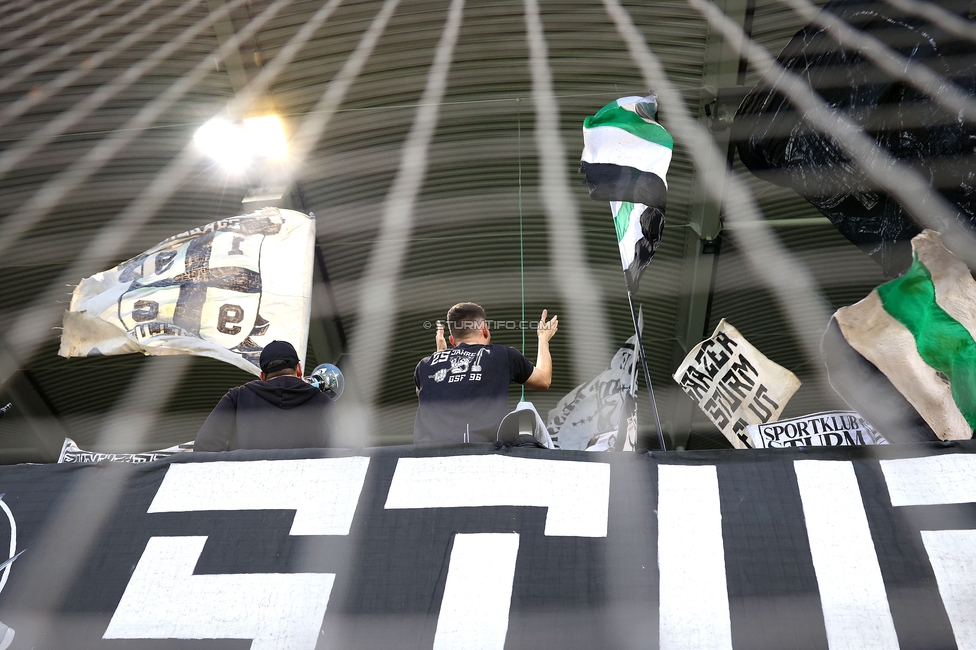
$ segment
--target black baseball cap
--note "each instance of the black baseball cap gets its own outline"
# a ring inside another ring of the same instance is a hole
[[[289,343],[285,341],[275,340],[266,345],[262,351],[260,357],[260,367],[262,371],[266,373],[281,370],[285,368],[294,368],[299,364],[300,360],[294,347]]]

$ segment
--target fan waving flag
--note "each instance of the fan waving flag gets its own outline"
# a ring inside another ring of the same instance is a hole
[[[970,439],[976,426],[976,285],[967,266],[944,247],[940,235],[934,231],[926,230],[912,240],[914,263],[903,275],[874,289],[866,298],[835,313],[834,322],[848,345],[866,362],[884,376],[938,438],[945,440]],[[849,403],[860,403],[855,390],[838,390]],[[874,415],[872,404],[862,404],[869,419]],[[834,373],[828,365],[834,385]]]
[[[603,107],[596,114],[585,119],[583,128],[584,144],[581,167],[591,199],[610,201],[628,285],[632,291],[636,291],[642,273],[660,244],[663,232],[667,193],[666,175],[672,158],[673,138],[656,120],[657,100],[655,94],[647,97],[625,97]]]
[[[294,211],[269,208],[246,215],[224,219],[174,236],[114,268],[82,280],[73,293],[70,308],[64,315],[60,355],[66,357],[113,355],[138,352],[150,355],[194,354],[222,360],[254,374],[259,374],[258,358],[265,344],[275,339],[292,342],[304,362],[311,305],[311,287],[315,229],[314,218]]]

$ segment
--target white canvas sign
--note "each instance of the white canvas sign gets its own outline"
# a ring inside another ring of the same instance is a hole
[[[693,348],[679,366],[673,377],[681,387],[696,403],[734,446],[740,449],[754,447],[746,428],[751,424],[761,424],[777,420],[785,405],[802,383],[793,373],[770,360],[751,344],[731,325],[723,319],[710,337]]]
[[[882,444],[889,444],[877,431],[855,411],[830,411],[758,425],[749,425],[747,429],[755,448],[778,448],[808,446],[852,446]]]
[[[59,355],[69,357],[111,355],[139,352],[149,355],[192,354],[216,358],[258,375],[258,358],[265,344],[275,339],[291,342],[304,362],[310,311],[315,219],[295,211],[269,208],[246,215],[224,219],[174,236],[114,268],[82,280],[73,293],[70,309],[66,312]]]

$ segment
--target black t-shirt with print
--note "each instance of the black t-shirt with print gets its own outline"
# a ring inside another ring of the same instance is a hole
[[[414,430],[414,442],[474,442],[495,440],[498,426],[508,411],[508,390],[511,383],[525,384],[535,368],[518,350],[507,346],[490,344],[486,345],[460,343],[455,347],[435,353],[419,362],[415,370],[414,377],[419,403]]]

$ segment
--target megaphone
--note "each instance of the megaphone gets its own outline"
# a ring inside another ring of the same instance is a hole
[[[344,389],[344,378],[342,373],[339,368],[332,364],[324,363],[315,367],[311,374],[306,380],[321,391],[335,400],[340,397]]]

